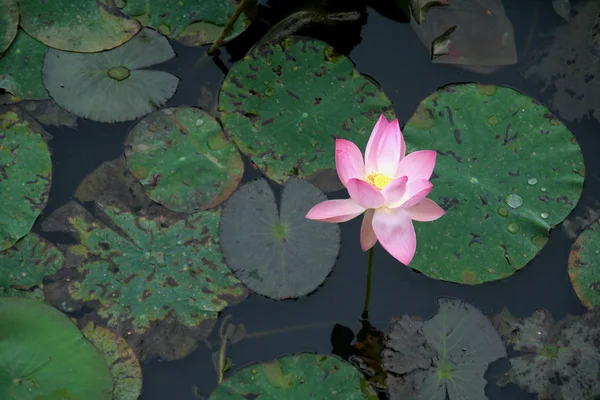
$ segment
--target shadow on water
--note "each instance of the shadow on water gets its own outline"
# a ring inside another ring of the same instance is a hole
[[[405,123],[422,99],[440,87],[454,82],[478,82],[510,86],[548,105],[548,99],[540,96],[539,87],[523,78],[521,61],[526,62],[526,51],[537,44],[530,42],[532,20],[537,17],[536,34],[551,30],[560,20],[549,7],[540,7],[539,1],[510,0],[504,2],[507,15],[514,25],[519,62],[491,75],[481,75],[446,65],[431,63],[428,52],[415,35],[409,24],[396,22],[403,16],[393,15],[383,5],[376,9],[392,17],[386,17],[373,8],[367,8],[368,18],[339,27],[314,27],[299,32],[328,42],[350,57],[361,72],[376,78],[392,101],[401,124]],[[437,298],[443,296],[463,299],[490,317],[506,307],[517,317],[527,317],[538,307],[548,309],[557,321],[567,314],[582,314],[585,310],[572,289],[565,267],[572,241],[559,227],[551,232],[548,243],[530,265],[508,278],[488,284],[467,286],[437,281],[402,266],[378,245],[376,249],[370,321],[377,328],[385,330],[391,317],[407,314],[428,318],[437,311]],[[275,301],[253,294],[245,302],[226,310],[236,323],[245,324],[248,336],[228,349],[228,355],[233,361],[233,371],[251,363],[271,360],[283,354],[308,351],[330,354],[337,338],[332,336],[334,325],[340,324],[351,329],[355,334],[359,331],[368,255],[360,250],[358,234],[361,218],[341,225],[343,245],[333,272],[315,293],[294,301]],[[54,179],[49,202],[43,215],[48,215],[71,198],[80,181],[103,162],[121,156],[125,135],[134,123],[104,124],[80,120],[77,130],[46,128],[54,137],[50,144],[53,155]],[[227,70],[272,23],[283,15],[284,10],[266,8],[261,18],[241,36],[222,49],[218,62],[204,55],[207,48],[189,48],[172,43],[178,57],[159,66],[182,79],[178,90],[165,106],[196,105],[210,112],[214,104],[214,97]],[[143,400],[196,400],[192,388],[195,384],[205,396],[216,386],[216,376],[211,359],[211,351],[201,342],[194,354],[176,362],[150,361],[143,366]],[[580,215],[600,197],[600,163],[594,153],[600,146],[597,120],[585,119],[577,123],[567,123],[583,149],[587,174],[583,197],[573,214]],[[487,392],[489,399],[534,399],[512,386],[503,389],[488,383]],[[498,377],[501,360],[490,368],[487,377]],[[249,168],[245,180],[256,178],[257,172]],[[218,337],[214,332],[209,342],[218,347]],[[329,197],[345,197],[345,192],[338,192]],[[40,220],[34,229],[39,232]]]

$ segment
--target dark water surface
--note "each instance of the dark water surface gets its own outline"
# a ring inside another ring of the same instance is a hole
[[[349,55],[360,71],[376,79],[393,102],[401,125],[407,121],[421,100],[443,85],[460,82],[480,82],[512,87],[548,105],[550,97],[541,95],[539,86],[522,78],[525,64],[533,61],[523,52],[540,44],[539,35],[550,32],[565,21],[554,13],[549,0],[504,0],[506,12],[514,27],[519,62],[493,74],[483,75],[470,72],[448,65],[432,64],[428,52],[418,39],[409,24],[396,22],[369,8],[365,25],[355,24],[348,28],[317,28],[301,32],[328,42]],[[459,298],[473,305],[490,317],[506,307],[515,317],[528,317],[538,306],[549,310],[556,321],[569,313],[580,314],[585,311],[569,282],[566,266],[572,240],[559,228],[555,228],[542,251],[527,267],[508,278],[492,283],[474,286],[460,285],[433,280],[399,264],[378,245],[376,245],[370,318],[371,324],[385,331],[391,317],[407,314],[428,318],[437,312],[437,298],[442,296]],[[307,351],[331,354],[334,345],[342,346],[341,338],[331,336],[336,323],[359,332],[368,255],[360,250],[359,235],[361,217],[341,225],[342,247],[332,274],[315,293],[295,301],[274,301],[254,294],[239,305],[225,310],[221,317],[230,312],[233,322],[245,325],[249,337],[228,347],[227,355],[233,360],[233,372],[250,363],[268,361],[285,354]],[[103,124],[80,120],[77,130],[45,128],[55,137],[50,143],[53,155],[53,184],[45,216],[70,200],[81,180],[103,162],[121,156],[126,133],[135,123]],[[165,106],[196,105],[206,106],[206,94],[216,93],[228,67],[245,53],[251,45],[268,27],[267,22],[259,22],[223,50],[220,57],[224,65],[220,66],[204,55],[206,48],[188,48],[172,43],[178,56],[159,68],[172,73],[181,79],[177,93]],[[202,342],[193,354],[176,362],[152,361],[143,366],[143,400],[195,400],[191,386],[196,385],[206,397],[216,387],[217,377],[211,359],[211,351]],[[599,125],[595,119],[585,119],[577,123],[564,122],[575,135],[583,151],[586,164],[586,182],[581,200],[573,214],[582,215],[586,206],[592,206],[600,196],[600,159],[595,155],[600,145]],[[486,376],[490,381],[485,391],[490,399],[536,399],[512,386],[502,389],[493,384],[509,362],[501,360],[491,366]],[[214,347],[219,347],[216,330],[210,340]],[[250,168],[246,178],[256,177],[257,173]],[[330,197],[346,197],[346,192],[339,192]],[[527,45],[533,25],[534,39]],[[533,24],[537,12],[537,23]]]

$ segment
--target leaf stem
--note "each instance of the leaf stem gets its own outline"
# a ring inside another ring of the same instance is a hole
[[[371,292],[372,274],[374,254],[374,246],[370,248],[368,256],[368,266],[366,284],[366,290],[363,311],[361,317],[364,320],[368,319]]]
[[[246,5],[251,0],[241,0],[239,4],[231,17],[228,21],[221,34],[208,50],[207,54],[211,56],[215,54],[226,36],[228,36],[237,20],[241,14],[244,9]]]
[[[219,354],[219,359],[218,384],[222,383],[224,375],[225,363],[225,355],[227,343],[227,338],[222,338],[221,343]]]

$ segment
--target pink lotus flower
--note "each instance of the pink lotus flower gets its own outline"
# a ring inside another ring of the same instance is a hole
[[[417,151],[405,156],[406,150],[405,143],[397,119],[389,123],[383,114],[381,115],[371,134],[366,148],[364,161],[360,150],[354,143],[341,139],[336,139],[336,164],[338,176],[348,191],[351,198],[343,200],[328,200],[314,206],[306,215],[308,219],[334,223],[346,222],[364,213],[360,236],[362,251],[369,250],[379,240],[384,249],[403,264],[408,265],[414,256],[416,249],[416,237],[412,220],[421,221],[433,221],[444,215],[445,211],[433,201],[426,197],[434,186],[429,182],[435,165],[436,152],[431,150]]]

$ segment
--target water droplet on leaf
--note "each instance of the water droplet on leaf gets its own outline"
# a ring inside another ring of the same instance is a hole
[[[546,192],[547,189],[545,187],[541,187],[541,189],[539,189],[543,192]]]
[[[506,208],[502,207],[501,206],[498,210],[498,214],[503,217],[507,217],[508,215],[508,210]]]
[[[513,222],[513,223],[508,224],[506,227],[507,231],[512,234],[516,234],[520,229],[520,226],[516,223]]]
[[[515,209],[520,207],[523,203],[523,200],[519,195],[515,194],[511,194],[505,197],[505,203],[509,205],[510,207]]]
[[[540,214],[541,217],[545,219],[548,218],[549,215],[547,214],[549,213],[543,212]]]
[[[531,178],[528,180],[528,184],[533,185],[537,184],[537,182],[538,182],[536,178]]]

